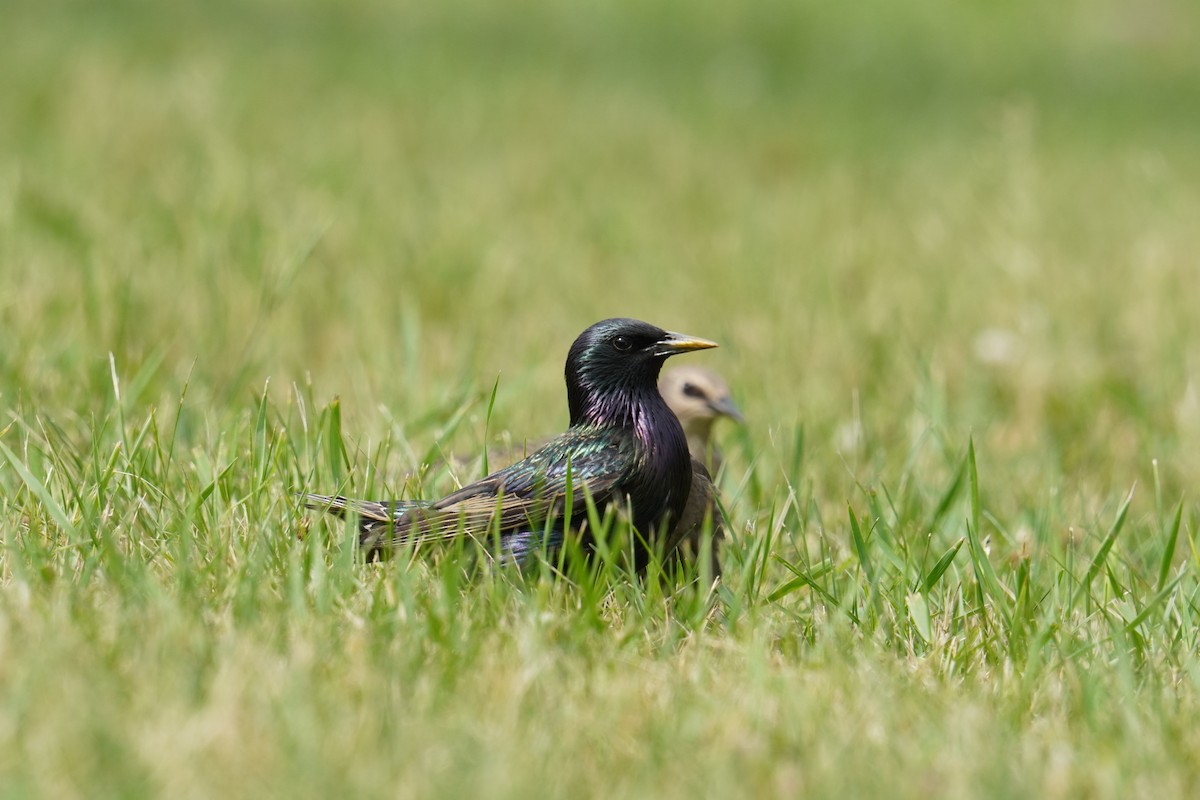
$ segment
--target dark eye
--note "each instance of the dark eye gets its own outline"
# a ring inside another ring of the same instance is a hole
[[[695,398],[704,398],[704,393],[700,388],[693,384],[689,383],[685,383],[682,389],[684,395]]]
[[[621,352],[627,352],[631,350],[633,346],[632,342],[626,337],[622,336],[618,336],[613,339],[612,343],[615,349]]]

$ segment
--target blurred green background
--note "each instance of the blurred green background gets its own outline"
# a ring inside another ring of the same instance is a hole
[[[5,4],[0,62],[0,411],[5,546],[0,594],[0,773],[15,795],[362,794],[675,794],[1088,796],[1185,795],[1196,786],[1196,486],[1200,481],[1200,4],[1183,0],[755,2],[345,1],[16,2]],[[710,624],[635,593],[581,600],[559,585],[460,587],[452,567],[359,568],[319,535],[298,543],[292,489],[334,490],[341,462],[316,445],[338,396],[353,488],[401,488],[431,453],[479,453],[481,444],[542,438],[567,423],[561,370],[569,342],[592,321],[620,314],[720,341],[722,349],[686,357],[726,375],[749,423],[723,431],[732,546],[725,616]],[[967,437],[978,448],[988,548],[1000,576],[988,582],[975,541],[922,595],[913,583],[964,536]],[[1100,542],[1134,483],[1129,526],[1111,553]],[[871,546],[852,551],[846,502],[859,509]],[[1161,535],[1180,496],[1181,544]]]
[[[107,382],[107,351],[128,371],[150,356],[163,359],[163,390],[170,394],[185,373],[220,400],[311,375],[321,397],[340,394],[353,411],[418,407],[464,383],[487,385],[502,372],[501,420],[514,430],[544,429],[548,410],[561,410],[560,361],[572,336],[600,317],[627,314],[722,341],[726,349],[707,360],[732,378],[756,425],[836,427],[856,391],[865,423],[901,425],[923,381],[947,397],[956,429],[1003,427],[1022,445],[1060,439],[1064,449],[1120,445],[1091,424],[1097,412],[1171,438],[1168,420],[1196,371],[1193,318],[1200,118],[1200,12],[1189,2],[1144,2],[1006,3],[566,3],[19,3],[7,12],[10,43],[0,55],[0,207],[6,344],[0,362],[5,395],[64,391],[63,403],[82,404]]]

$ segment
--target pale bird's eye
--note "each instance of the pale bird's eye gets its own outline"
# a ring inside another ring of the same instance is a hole
[[[689,383],[685,383],[682,389],[684,395],[695,398],[704,398],[704,392],[696,385]]]
[[[622,352],[627,352],[632,349],[632,342],[627,338],[623,336],[617,336],[612,342],[615,349]]]

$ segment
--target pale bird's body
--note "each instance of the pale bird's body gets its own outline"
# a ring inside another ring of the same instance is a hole
[[[664,370],[659,379],[660,394],[681,423],[693,461],[693,479],[690,494],[678,528],[681,538],[678,548],[682,558],[697,559],[702,555],[706,523],[710,532],[709,568],[713,578],[719,577],[721,573],[719,558],[720,543],[724,537],[724,520],[717,503],[716,489],[711,478],[721,469],[722,454],[711,438],[713,426],[718,418],[727,417],[741,423],[744,417],[733,400],[729,386],[721,376],[711,370],[685,365]]]
[[[725,416],[739,423],[743,421],[742,413],[733,400],[729,386],[721,376],[711,370],[700,367],[680,366],[663,371],[659,381],[659,390],[667,404],[680,421],[693,457],[702,461],[713,476],[717,475],[722,463],[722,455],[711,438],[714,422]]]

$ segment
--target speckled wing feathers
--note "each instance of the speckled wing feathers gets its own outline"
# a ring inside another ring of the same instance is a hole
[[[629,437],[621,432],[582,426],[569,430],[523,460],[433,502],[396,502],[359,501],[308,494],[307,505],[336,513],[356,512],[363,521],[362,546],[369,552],[400,545],[453,538],[462,534],[482,539],[499,534],[502,540],[511,534],[541,533],[547,526],[560,532],[585,516],[588,497],[600,508],[616,497],[616,489],[632,467],[635,458]],[[573,520],[557,520],[567,506],[569,497]]]

